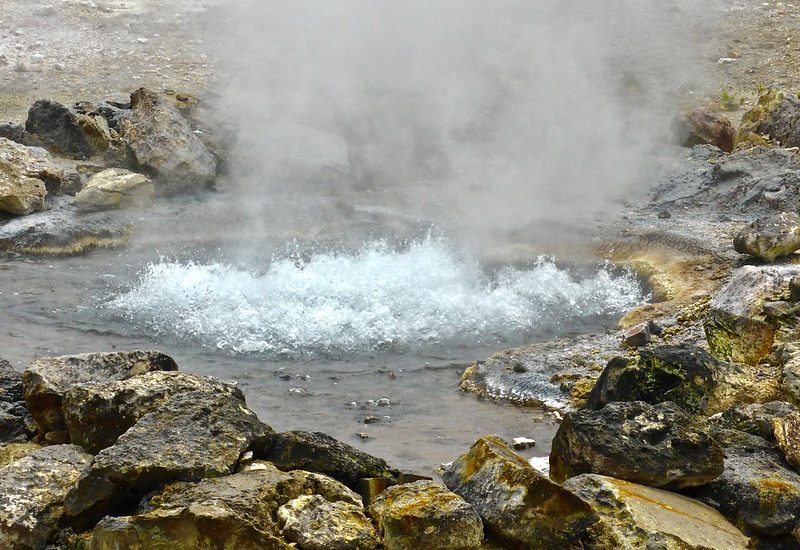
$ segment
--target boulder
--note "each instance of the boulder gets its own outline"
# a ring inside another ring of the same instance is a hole
[[[79,113],[73,108],[68,107],[53,100],[41,99],[33,103],[29,110],[24,129],[43,143],[45,147],[57,154],[77,159],[85,159],[97,154],[104,153],[110,145],[111,137],[104,119],[99,119]]]
[[[797,123],[800,119],[800,100],[793,94],[774,89],[769,89],[761,93],[755,106],[743,116],[741,123],[735,137],[735,146],[762,145],[772,142],[787,147],[795,147],[800,146],[800,127]]]
[[[759,533],[771,536],[791,534],[798,526],[800,505],[800,474],[787,467],[779,451],[775,450],[774,445],[760,437],[743,432],[723,428],[714,431],[713,435],[725,449],[725,468],[721,476],[707,484],[690,490],[690,494],[705,501],[715,503],[719,510],[737,524]]]
[[[121,121],[121,137],[131,149],[138,165],[154,176],[158,190],[165,194],[202,190],[211,186],[216,174],[216,160],[199,138],[195,135],[186,119],[168,102],[152,91],[141,88],[131,94],[132,116]]]
[[[790,254],[800,249],[800,216],[793,212],[783,212],[766,218],[760,218],[741,230],[734,239],[734,249],[741,254],[748,254],[769,262],[773,262],[778,257]]]
[[[342,485],[329,478],[301,471],[283,472],[268,463],[257,463],[260,467],[228,476],[203,480],[197,483],[177,483],[167,486],[162,492],[151,499],[146,513],[135,516],[114,518],[108,517],[98,523],[93,532],[92,549],[99,550],[125,548],[129,550],[173,549],[178,550],[215,550],[220,548],[269,549],[288,550],[293,547],[282,539],[276,513],[281,506],[303,495],[317,495],[323,487],[327,501],[360,505],[358,497]]]
[[[585,501],[600,518],[599,522],[588,530],[587,542],[584,547],[601,549],[620,548],[635,550],[675,549],[686,550],[743,550],[750,548],[749,539],[738,530],[714,509],[695,500],[667,491],[595,474],[583,474],[565,481],[564,487]]]
[[[370,513],[377,523],[386,550],[413,550],[426,547],[442,550],[457,550],[480,549],[483,539],[483,523],[474,508],[458,495],[447,490],[437,483],[430,481],[417,481],[417,482],[390,487],[379,496],[370,506]]]
[[[642,347],[648,344],[651,339],[650,324],[647,322],[641,322],[629,328],[623,332],[622,343],[625,347],[635,348]]]
[[[398,470],[389,467],[385,461],[362,452],[323,433],[317,432],[290,431],[276,434],[271,447],[263,457],[282,470],[292,470],[299,469],[326,474],[353,488],[358,487],[358,481],[363,478],[383,478],[390,482],[394,482],[399,474]]]
[[[58,190],[65,177],[64,172],[57,168],[46,151],[42,149],[27,147],[4,138],[0,138],[0,211],[20,215],[44,209],[44,199],[48,192],[48,187],[53,191]]]
[[[784,419],[799,412],[797,407],[789,403],[777,401],[742,405],[736,405],[723,412],[721,416],[712,420],[714,427],[736,430],[758,436],[770,442],[775,442],[774,425],[774,419]]]
[[[473,506],[481,518],[487,530],[502,543],[515,547],[548,548],[568,547],[579,539],[585,528],[597,521],[597,516],[585,502],[541,474],[524,459],[512,451],[500,437],[491,434],[475,442],[469,451],[448,466],[442,476],[446,486]]]
[[[764,315],[763,306],[776,292],[794,276],[798,275],[798,268],[793,266],[743,266],[733,272],[731,279],[710,302],[707,316],[704,327],[711,354],[721,360],[738,362],[755,365],[769,353],[774,340],[776,327],[767,321]]]
[[[319,495],[302,495],[279,507],[277,515],[283,537],[304,550],[373,550],[379,545],[374,526],[364,514],[363,507],[342,501],[331,502]],[[387,550],[392,547],[386,545]]]
[[[788,463],[793,466],[796,470],[800,470],[800,414],[796,412],[782,417],[776,417],[772,419],[775,440],[776,440]]]
[[[118,168],[111,168],[100,172],[91,177],[74,199],[74,203],[80,211],[92,211],[146,206],[152,203],[154,195],[154,187],[151,181],[147,176]]]
[[[214,378],[175,371],[152,371],[125,379],[91,385],[78,385],[67,390],[62,397],[62,411],[71,442],[79,445],[94,454],[116,442],[117,438],[134,425],[142,416],[157,409],[175,394],[194,392],[217,393],[234,397],[244,403],[244,396],[238,388]]]
[[[249,450],[260,450],[267,446],[273,431],[259,421],[255,413],[246,408],[240,399],[221,393],[191,392],[175,395],[154,411],[144,415],[111,446],[100,451],[67,499],[67,508],[70,515],[77,516],[85,513],[89,517],[99,517],[112,508],[132,506],[145,494],[175,480],[196,480],[227,475],[233,472],[242,454]]]
[[[723,453],[718,444],[706,434],[706,426],[683,413],[674,403],[666,402],[653,406],[641,401],[610,403],[599,411],[584,410],[566,414],[553,440],[550,458],[550,477],[560,483],[579,474],[594,473],[655,487],[677,489],[705,484],[719,476],[723,469]]]
[[[48,539],[54,534],[64,513],[63,503],[66,495],[91,462],[91,456],[78,447],[70,445],[56,445],[38,449],[0,469],[0,547],[11,549],[43,548]]]
[[[22,373],[25,395],[25,400],[41,434],[65,431],[66,427],[62,409],[63,396],[68,390],[77,386],[102,383],[121,380],[147,372],[159,370],[177,370],[177,366],[172,358],[165,354],[155,351],[131,351],[127,352],[92,353],[68,356],[46,357],[37,359]]]
[[[735,130],[729,119],[703,108],[695,108],[682,114],[674,124],[674,128],[679,142],[682,146],[689,147],[706,144],[713,145],[725,152],[730,153],[733,149]]]
[[[0,359],[0,444],[4,443],[25,441],[33,437],[36,429],[35,424],[24,403],[24,394],[21,376],[7,361]]]
[[[43,447],[41,444],[30,442],[12,442],[10,443],[0,444],[0,469],[15,461],[26,456]]]

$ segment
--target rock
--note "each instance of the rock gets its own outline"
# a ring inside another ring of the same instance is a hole
[[[442,476],[446,486],[473,506],[483,521],[487,530],[501,542],[516,547],[549,548],[564,548],[577,541],[585,528],[597,521],[597,517],[588,505],[571,493],[542,475],[520,456],[515,453],[497,436],[485,436],[474,443],[469,452],[461,456],[448,467]]]
[[[725,152],[729,153],[733,150],[735,131],[733,126],[728,118],[716,114],[702,108],[696,108],[683,114],[675,123],[674,127],[679,143],[686,147],[705,144],[713,145]]]
[[[71,186],[74,173],[64,171],[46,150],[38,147],[28,147],[0,137],[0,177],[0,181],[10,181],[28,178],[40,180],[48,194],[58,194],[62,188]]]
[[[383,478],[393,483],[399,474],[397,470],[389,467],[384,460],[369,455],[320,432],[291,431],[276,434],[271,447],[264,457],[283,470],[293,470],[298,469],[327,474],[354,489],[361,478]]]
[[[325,498],[331,502],[341,502],[358,505],[357,496],[332,479],[302,471],[281,472],[269,463],[258,463],[259,468],[227,476],[204,480],[197,483],[177,483],[170,485],[150,500],[149,511],[137,516],[104,519],[94,528],[92,546],[93,550],[118,549],[135,550],[168,549],[182,550],[231,548],[289,550],[293,548],[280,537],[280,527],[275,519],[277,511],[284,504],[303,495],[318,495],[320,487],[326,487]]]
[[[610,403],[599,411],[584,410],[566,414],[553,440],[550,458],[550,478],[560,483],[579,474],[594,473],[655,487],[662,487],[676,490],[709,482],[719,476],[723,469],[723,453],[718,444],[707,435],[703,424],[690,418],[673,403],[663,403],[653,406],[640,401]]]
[[[19,459],[29,455],[44,446],[37,443],[27,442],[11,442],[11,443],[0,444],[0,469],[11,463]]]
[[[750,364],[756,364],[769,353],[775,337],[775,327],[766,321],[763,315],[763,304],[784,284],[793,276],[797,275],[798,271],[797,267],[767,266],[744,266],[734,271],[731,279],[710,302],[707,316],[704,326],[710,352],[719,359]]]
[[[565,481],[564,486],[589,504],[600,519],[599,523],[589,529],[588,543],[585,547],[602,549],[621,548],[636,550],[675,549],[686,550],[730,550],[750,548],[749,540],[714,509],[690,498],[663,490],[593,474],[583,474]]]
[[[650,342],[651,336],[648,322],[644,322],[635,325],[624,331],[622,341],[623,345],[633,348],[646,346]]]
[[[800,302],[800,277],[792,277],[789,281],[789,286],[790,300],[792,303],[796,303]]]
[[[63,503],[65,496],[81,474],[90,464],[91,456],[78,447],[70,445],[59,445],[42,448],[0,469],[0,547],[9,549],[42,548],[56,530],[64,512]]]
[[[260,422],[255,414],[246,408],[241,400],[223,393],[191,392],[174,396],[156,410],[144,415],[111,446],[102,450],[95,456],[90,468],[80,479],[76,488],[67,498],[67,509],[70,515],[100,516],[112,508],[132,506],[145,494],[175,480],[196,480],[227,475],[233,472],[242,454],[251,449],[260,451],[268,444],[273,430]]]
[[[737,430],[758,436],[769,441],[775,441],[774,422],[775,418],[782,419],[800,412],[797,407],[789,403],[777,401],[742,405],[736,405],[723,412],[721,416],[714,420],[714,424],[726,429]]]
[[[75,386],[67,390],[62,396],[62,411],[71,442],[79,445],[94,454],[116,442],[117,438],[130,428],[144,415],[155,410],[176,394],[200,391],[208,393],[217,393],[233,397],[244,403],[244,396],[238,388],[214,378],[174,371],[153,371],[128,378],[99,384]]]
[[[7,361],[0,359],[0,443],[16,442],[25,441],[33,437],[36,429],[35,424],[24,403],[24,394],[21,376]]]
[[[705,501],[716,503],[721,511],[735,523],[769,536],[789,534],[799,526],[797,512],[800,508],[800,474],[786,467],[781,455],[775,450],[773,445],[760,437],[734,430],[723,429],[712,432],[715,438],[725,449],[725,468],[721,476],[708,484],[691,489],[690,494]]]
[[[28,146],[33,145],[33,138],[26,131],[23,125],[11,123],[0,123],[0,137],[4,138],[17,143]]]
[[[376,534],[371,522],[364,514],[363,507],[344,502],[331,502],[319,495],[303,495],[281,506],[277,514],[284,538],[296,544],[303,550],[374,550],[378,545]]]
[[[154,187],[150,179],[144,175],[117,168],[112,168],[100,172],[91,177],[80,192],[75,196],[74,203],[80,211],[89,211],[148,206],[152,202],[154,195]]]
[[[442,550],[458,550],[479,549],[483,540],[483,523],[474,508],[460,497],[433,481],[418,481],[418,482],[390,487],[380,495],[370,507],[370,513],[376,520],[386,550],[414,550],[420,548],[436,548]]]
[[[794,412],[782,418],[778,417],[773,418],[774,437],[777,442],[779,447],[783,452],[787,462],[793,466],[796,470],[800,469],[800,413]]]
[[[65,431],[66,427],[62,410],[62,398],[69,389],[82,385],[89,385],[121,380],[147,372],[157,370],[177,370],[177,366],[172,358],[165,354],[155,351],[132,351],[124,352],[92,353],[68,356],[46,357],[34,360],[22,374],[26,403],[41,433]]]
[[[121,137],[129,145],[139,166],[152,173],[156,181],[157,189],[165,194],[202,190],[211,186],[216,174],[216,162],[213,156],[194,133],[186,120],[175,108],[157,94],[141,87],[131,94],[132,117],[121,122]]]
[[[800,216],[793,212],[782,212],[767,218],[760,218],[741,230],[734,239],[734,249],[741,254],[748,254],[772,263],[778,257],[788,255],[800,249]]]
[[[744,115],[735,137],[735,146],[762,145],[772,142],[779,144],[785,147],[795,147],[800,146],[800,130],[797,123],[800,118],[800,100],[793,94],[773,89],[769,89],[761,94],[756,105]]]
[[[84,159],[96,154],[103,153],[108,149],[110,142],[110,136],[106,128],[92,117],[79,113],[75,110],[52,100],[43,99],[37,101],[30,107],[25,125],[26,131],[41,140],[47,148],[58,154],[77,159]]]

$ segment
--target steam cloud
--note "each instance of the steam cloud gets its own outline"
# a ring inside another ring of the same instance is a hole
[[[238,140],[230,163],[231,185],[247,196],[281,197],[298,203],[314,196],[328,197],[306,211],[314,222],[346,216],[354,204],[380,205],[479,234],[495,234],[525,227],[533,222],[572,219],[606,211],[648,178],[655,153],[669,141],[669,124],[681,98],[704,89],[703,64],[709,62],[701,30],[712,24],[719,2],[632,0],[610,2],[569,0],[509,0],[303,1],[232,1],[217,12],[216,53],[221,73],[217,114],[234,126]],[[248,197],[246,213],[252,223],[264,223],[261,207]]]

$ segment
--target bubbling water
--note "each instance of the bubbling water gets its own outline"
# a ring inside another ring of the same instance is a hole
[[[148,265],[131,287],[116,293],[100,307],[151,334],[168,335],[243,354],[256,353],[283,357],[290,356],[362,353],[424,348],[436,345],[478,345],[513,340],[569,325],[575,319],[618,314],[643,302],[645,296],[636,277],[628,273],[615,275],[602,265],[588,277],[577,278],[544,257],[529,268],[506,267],[487,274],[472,257],[453,248],[443,239],[427,238],[398,249],[383,242],[372,242],[355,253],[321,252],[301,260],[292,257],[275,259],[253,270],[222,263],[162,261]]]

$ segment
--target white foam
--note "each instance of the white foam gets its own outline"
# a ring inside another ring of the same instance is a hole
[[[581,317],[620,313],[644,300],[637,279],[631,275],[614,277],[603,267],[587,279],[576,280],[549,260],[541,259],[529,270],[506,268],[490,278],[475,261],[455,252],[442,240],[428,239],[397,252],[383,243],[373,243],[354,255],[327,253],[317,254],[304,263],[282,258],[262,267],[261,273],[218,263],[204,264],[165,261],[147,266],[131,289],[114,296],[102,306],[148,332],[173,335],[241,353],[259,352],[289,354],[373,351],[445,343],[485,343],[516,334],[527,335]]]

